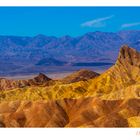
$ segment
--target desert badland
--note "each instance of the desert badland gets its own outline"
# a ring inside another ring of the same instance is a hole
[[[114,65],[104,72],[100,74],[96,72],[84,69],[82,69],[73,73],[72,74],[60,79],[53,79],[46,76],[45,74],[41,73],[37,76],[31,79],[19,80],[13,80],[5,78],[0,78],[0,126],[3,127],[140,127],[140,53],[136,50],[126,45],[121,47],[119,52],[118,57]]]

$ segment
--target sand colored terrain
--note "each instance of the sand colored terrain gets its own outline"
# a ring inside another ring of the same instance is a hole
[[[45,102],[47,101],[37,101],[33,102],[29,101],[20,101],[4,102],[0,104],[0,123],[1,127],[139,127],[140,121],[140,100],[138,99],[120,100],[115,100],[111,101],[107,100],[102,100],[98,98],[87,97],[89,98],[71,99],[67,99],[51,101]]]

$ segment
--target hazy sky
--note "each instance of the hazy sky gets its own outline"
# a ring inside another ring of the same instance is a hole
[[[44,34],[50,36],[65,36],[63,35],[77,36],[81,35],[87,32],[99,31],[114,32],[121,30],[139,30],[140,28],[140,7],[0,7],[0,35],[8,35],[33,36],[39,34]]]

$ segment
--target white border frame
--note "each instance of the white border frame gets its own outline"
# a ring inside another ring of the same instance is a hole
[[[90,129],[92,128],[82,129],[53,129],[43,129],[36,128],[34,129],[13,129],[9,128],[11,129],[6,128],[8,129],[0,129],[0,139],[3,140],[33,140],[49,140],[47,139],[54,140],[60,140],[58,139],[65,140],[105,140],[103,139],[112,140],[140,140],[140,128],[121,128],[123,129],[115,128],[96,128]],[[140,0],[0,0],[0,6],[140,6]],[[139,135],[136,134],[139,133]]]
[[[140,0],[0,0],[0,6],[137,6],[139,5],[140,7]]]

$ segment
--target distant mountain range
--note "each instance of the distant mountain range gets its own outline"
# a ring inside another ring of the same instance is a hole
[[[140,51],[140,31],[121,31],[116,33],[106,32],[92,32],[76,37],[65,36],[57,38],[52,36],[38,35],[34,37],[28,37],[6,36],[0,36],[0,75],[2,75],[9,71],[17,73],[22,70],[27,72],[31,70],[35,71],[38,66],[44,67],[49,66],[62,66],[66,65],[83,66],[83,65],[87,66],[106,65],[114,63],[117,57],[118,52],[120,48],[124,43]]]

